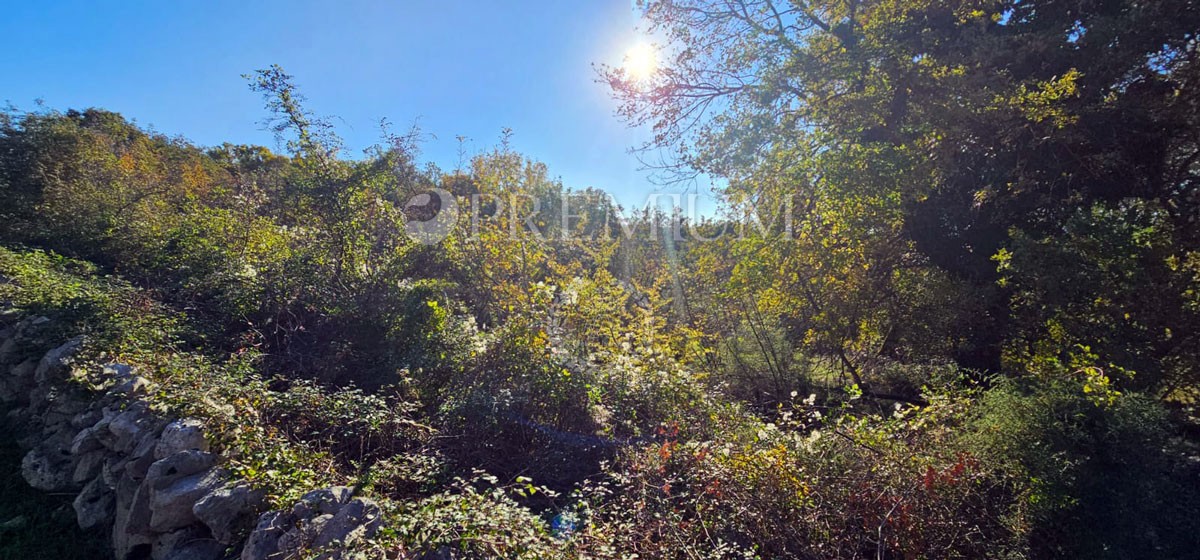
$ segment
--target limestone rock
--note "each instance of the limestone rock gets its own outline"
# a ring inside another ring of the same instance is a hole
[[[14,358],[16,355],[19,344],[16,336],[13,336],[4,340],[0,345],[0,364],[8,364],[15,360]]]
[[[21,388],[17,387],[17,383],[13,380],[0,378],[0,404],[8,405],[9,404],[14,403],[20,399],[20,395],[24,392]]]
[[[352,490],[346,487],[334,487],[309,492],[289,511],[276,511],[263,514],[243,549],[242,560],[261,560],[279,558],[308,557],[309,553],[319,553],[322,559],[343,558],[343,547],[375,535],[382,523],[382,513],[378,505],[367,499],[351,498]]]
[[[66,422],[68,423],[87,409],[90,395],[79,391],[57,391],[53,394],[58,398],[55,398],[49,408],[49,411],[66,417]]]
[[[106,482],[110,487],[117,488],[121,479],[125,478],[126,468],[128,461],[118,455],[111,455],[106,457],[102,471],[102,475]],[[138,481],[130,479],[134,484],[135,489]],[[132,490],[129,495],[132,496]]]
[[[223,556],[225,546],[213,540],[203,527],[196,525],[192,525],[184,528],[157,535],[152,543],[151,554],[151,560],[185,559],[192,560],[218,560]]]
[[[246,482],[237,482],[222,486],[198,501],[193,508],[194,515],[209,528],[217,541],[226,544],[234,544],[244,529],[248,528],[253,524],[256,512],[263,506],[265,496],[262,491],[253,489]]]
[[[319,531],[314,538],[310,547],[316,549],[321,549],[336,544],[345,546],[361,539],[369,539],[377,532],[382,522],[382,513],[379,507],[372,501],[361,498],[355,498],[338,511]]]
[[[70,360],[83,345],[86,340],[84,336],[80,335],[57,347],[47,352],[40,361],[34,373],[35,381],[40,385],[46,384],[50,381],[55,380],[69,370]]]
[[[76,457],[75,468],[73,472],[72,481],[77,484],[81,484],[94,478],[99,478],[103,484],[102,470],[106,459],[107,459],[106,450],[96,449]]]
[[[209,469],[216,464],[216,457],[212,454],[205,452],[193,450],[185,450],[173,454],[150,465],[145,477],[148,484],[155,489],[166,488],[182,477],[195,474]]]
[[[197,488],[188,486],[202,481],[186,479],[204,475],[217,462],[213,454],[192,450],[180,452],[151,464],[145,475],[145,480],[137,492],[131,510],[131,516],[135,517],[137,527],[154,528],[160,531],[181,527],[197,521],[191,510],[196,501],[206,495],[219,484],[219,480],[203,480],[203,485]],[[126,477],[132,478],[127,468]],[[176,488],[181,481],[185,484]]]
[[[151,556],[151,560],[162,560],[166,557],[174,550],[187,543],[205,537],[198,526],[189,526],[180,529],[156,535],[152,544]]]
[[[311,491],[302,496],[300,501],[293,507],[292,514],[298,518],[309,518],[319,514],[331,514],[335,513],[350,500],[353,492],[351,487],[339,486]]]
[[[152,492],[148,481],[143,481],[134,491],[127,513],[124,520],[126,533],[130,535],[151,535],[150,524],[152,512],[150,503]]]
[[[147,431],[152,430],[154,421],[150,416],[146,404],[141,402],[132,404],[126,411],[119,414],[110,421],[108,427],[111,434],[116,438],[112,445],[112,450],[120,452],[129,452]]]
[[[119,476],[115,485],[116,503],[116,511],[111,540],[116,558],[129,558],[131,552],[138,548],[150,547],[153,539],[149,531],[150,512],[149,507],[149,486],[133,480],[122,472]]]
[[[196,419],[180,419],[169,423],[163,430],[154,453],[155,459],[161,459],[177,452],[187,450],[209,451],[209,446],[203,432],[203,423]]]
[[[114,435],[109,428],[112,422],[121,412],[109,407],[105,407],[100,410],[101,418],[94,423],[92,427],[95,427],[94,436],[101,445],[109,449],[114,449],[116,446],[117,436]]]
[[[127,476],[121,476],[111,482],[106,479],[105,482],[115,490],[118,507],[128,510],[132,505],[137,491],[141,484]]]
[[[290,513],[279,511],[270,511],[261,515],[254,529],[245,543],[241,556],[241,560],[265,560],[272,559],[279,551],[279,540],[289,529],[296,519]]]
[[[72,440],[70,452],[75,455],[81,455],[104,447],[97,436],[99,428],[93,426],[80,430]]]
[[[102,413],[94,404],[88,410],[77,415],[71,422],[72,427],[81,430],[90,427],[94,427],[96,423],[102,419]]]
[[[38,362],[31,357],[23,362],[13,367],[9,370],[9,375],[14,378],[29,380],[31,381],[34,373],[37,367]]]
[[[317,535],[321,533],[325,527],[334,516],[330,514],[322,514],[310,519],[301,519],[296,526],[288,530],[278,541],[279,552],[286,558],[298,557],[304,557],[303,552],[312,549],[312,544]]]
[[[157,446],[158,440],[157,436],[152,432],[148,432],[142,436],[141,440],[135,445],[133,450],[129,455],[126,464],[125,469],[129,476],[136,480],[142,480],[147,476],[149,468],[156,460],[154,450]]]
[[[28,484],[37,489],[45,491],[60,491],[72,487],[71,480],[74,470],[69,449],[61,449],[57,446],[50,444],[36,447],[27,453],[22,460],[21,469],[22,475]]]
[[[186,476],[177,480],[165,488],[156,488],[151,492],[150,501],[151,518],[150,527],[153,531],[163,532],[183,527],[198,521],[193,511],[193,507],[198,500],[210,493],[222,484],[225,474],[215,469]],[[146,482],[151,482],[149,476]]]
[[[132,516],[133,510],[124,510],[118,502],[111,539],[115,558],[121,559],[138,556],[132,552],[143,547],[148,549],[153,541],[152,537],[146,530],[133,526],[137,519]],[[135,508],[138,501],[135,498],[134,504]]]
[[[225,546],[211,539],[198,539],[183,544],[169,552],[162,560],[219,560],[223,558],[225,553]]]
[[[101,478],[96,478],[86,485],[73,502],[77,522],[80,528],[85,530],[108,522],[112,517],[114,511],[115,501],[113,492],[103,482]]]

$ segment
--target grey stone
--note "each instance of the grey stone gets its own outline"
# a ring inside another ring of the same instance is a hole
[[[147,533],[149,516],[148,499],[148,488],[145,495],[141,497],[141,503],[140,528],[138,517],[134,515],[134,508],[141,485],[125,476],[120,476],[115,483],[115,492],[116,509],[111,537],[111,541],[116,559],[129,558],[129,553],[134,547],[150,544],[151,538]]]
[[[90,395],[77,390],[75,391],[55,391],[55,398],[49,407],[49,411],[67,416],[66,422],[69,422],[77,416],[87,410],[89,402]]]
[[[126,471],[130,476],[136,480],[140,480],[146,477],[150,466],[154,463],[156,459],[153,452],[157,445],[158,439],[153,432],[148,432],[143,435],[141,439],[134,447],[128,458],[126,466]]]
[[[42,386],[35,385],[29,390],[25,400],[28,404],[28,408],[31,415],[39,418],[54,395],[53,389]]]
[[[96,423],[102,419],[102,414],[100,410],[94,406],[90,409],[77,415],[71,422],[72,427],[79,429],[84,429],[90,427],[94,427]]]
[[[144,514],[140,519],[136,514],[139,502],[135,495],[142,492],[142,487],[138,486],[129,508],[123,507],[120,494],[122,489],[118,486],[118,493],[117,506],[111,538],[115,558],[120,559],[129,558],[134,549],[144,545],[149,546],[154,541],[147,528],[149,515],[148,504],[148,489],[145,490],[146,496],[142,500]],[[141,519],[145,521],[141,526],[137,525]]]
[[[137,491],[141,484],[127,476],[121,476],[111,483],[106,478],[106,484],[115,489],[118,507],[122,508],[127,512],[132,505]]]
[[[69,489],[72,485],[71,479],[74,472],[74,468],[68,450],[59,448],[53,445],[42,445],[31,450],[24,456],[21,466],[22,476],[30,486],[43,491],[59,491]]]
[[[110,389],[111,393],[130,396],[139,396],[148,394],[151,390],[153,386],[152,382],[145,378],[140,376],[135,376],[117,383]]]
[[[110,363],[102,367],[102,378],[113,380],[109,391],[113,394],[128,396],[148,394],[153,386],[152,382],[144,377],[137,375],[134,367],[126,364],[116,363]]]
[[[120,479],[125,478],[129,478],[125,474],[128,461],[117,454],[106,457],[104,465],[102,469],[102,475],[109,486],[116,488]],[[135,486],[138,481],[131,479]]]
[[[30,414],[29,409],[22,407],[17,407],[8,411],[5,415],[7,421],[12,425],[21,425],[28,421]]]
[[[103,482],[102,470],[107,457],[106,450],[96,449],[81,455],[76,456],[72,480],[75,484],[81,484],[91,479],[98,478]]]
[[[147,413],[143,407],[132,407],[120,413],[110,420],[108,424],[108,430],[119,439],[124,439],[131,440],[135,434],[140,433],[142,429],[139,424]]]
[[[0,344],[0,364],[7,364],[14,360],[19,345],[17,337],[10,337]]]
[[[152,428],[153,420],[149,415],[146,404],[141,402],[132,404],[126,411],[119,414],[110,421],[108,427],[110,433],[116,438],[112,445],[113,450],[120,452],[129,452],[145,433]]]
[[[111,440],[115,440],[115,436],[112,435],[109,429],[112,420],[122,412],[117,410],[110,406],[102,406],[98,410],[87,413],[95,419],[89,427],[95,428],[95,436],[104,444],[106,439]]]
[[[35,380],[40,386],[56,379],[68,370],[71,359],[85,343],[86,338],[80,335],[47,352],[40,361],[34,373]]]
[[[216,456],[210,453],[193,450],[184,450],[157,461],[150,465],[145,477],[147,482],[154,489],[165,488],[171,485],[178,479],[210,469],[216,462]]]
[[[337,544],[343,546],[351,544],[361,539],[369,539],[377,532],[382,522],[382,513],[379,507],[372,501],[361,498],[355,498],[338,511],[328,522],[323,525],[312,541],[311,548],[320,549]]]
[[[279,538],[278,545],[279,552],[286,558],[296,558],[303,557],[302,552],[309,550],[314,540],[334,516],[330,514],[322,514],[310,519],[301,519],[296,526],[290,529]]]
[[[309,492],[289,512],[270,512],[261,516],[244,549],[242,560],[254,560],[307,557],[308,553],[318,553],[322,559],[342,558],[346,546],[375,535],[382,524],[382,512],[374,502],[360,498],[351,499],[352,489],[345,487],[334,487]]]
[[[150,560],[161,560],[165,559],[177,550],[193,542],[200,541],[212,541],[207,532],[200,525],[189,525],[184,528],[166,532],[156,536],[150,551]]]
[[[350,500],[353,492],[351,487],[339,486],[311,491],[302,496],[300,501],[293,506],[292,514],[299,518],[308,518],[320,514],[330,514],[335,513],[346,503]]]
[[[48,410],[41,413],[41,422],[43,426],[43,433],[47,434],[55,432],[64,427],[70,428],[70,421],[74,414],[72,413],[64,413],[53,410]],[[47,396],[54,399],[57,395],[51,393]]]
[[[94,426],[85,428],[78,432],[72,441],[70,450],[72,454],[81,455],[104,447],[97,436],[98,428]]]
[[[152,515],[151,502],[152,490],[149,485],[148,481],[144,481],[136,487],[125,518],[126,532],[131,535],[151,535],[150,524]]]
[[[209,528],[217,541],[226,544],[234,544],[242,533],[253,525],[256,513],[264,504],[265,495],[263,491],[252,489],[247,482],[235,482],[223,486],[197,501],[193,508],[194,515]]]
[[[17,386],[16,380],[11,380],[0,377],[0,403],[7,404],[15,403],[20,399],[20,395],[25,392],[22,388]]]
[[[80,528],[85,530],[105,523],[112,519],[115,503],[114,494],[103,482],[100,478],[96,478],[86,485],[73,502],[77,522]]]
[[[161,459],[179,451],[192,450],[209,451],[209,446],[203,431],[203,423],[196,419],[180,419],[167,424],[161,433],[157,447],[154,452],[155,459]]]
[[[225,557],[226,546],[211,539],[199,539],[182,544],[168,553],[162,560],[219,560]]]
[[[150,507],[151,513],[150,528],[155,531],[162,532],[183,527],[198,521],[193,511],[193,507],[198,500],[211,492],[221,485],[225,476],[221,471],[215,469],[186,476],[177,480],[165,488],[154,488],[150,497]],[[151,482],[149,476],[146,482]]]
[[[17,365],[12,367],[9,371],[10,376],[16,378],[31,380],[34,373],[37,367],[38,362],[32,358],[30,358]]]
[[[261,515],[254,529],[246,541],[241,554],[241,560],[266,560],[276,558],[279,551],[279,540],[291,527],[295,522],[295,518],[287,512],[277,511],[270,511]]]

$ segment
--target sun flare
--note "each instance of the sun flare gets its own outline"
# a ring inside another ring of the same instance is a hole
[[[644,82],[648,80],[656,73],[658,66],[658,59],[656,49],[649,43],[640,43],[627,50],[624,60],[623,67],[629,79],[635,82]]]

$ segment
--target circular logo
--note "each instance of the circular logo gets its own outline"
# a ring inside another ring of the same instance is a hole
[[[458,210],[454,195],[442,189],[434,189],[412,196],[404,206],[403,210],[406,217],[405,230],[410,238],[419,243],[429,245],[436,244],[449,235],[458,221]]]

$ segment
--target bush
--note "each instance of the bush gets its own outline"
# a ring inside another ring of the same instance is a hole
[[[1007,551],[1017,552],[1013,530],[1000,522],[1011,496],[1002,477],[957,441],[955,431],[965,418],[969,401],[962,397],[937,397],[926,409],[898,409],[890,418],[822,408],[809,399],[783,414],[779,425],[746,419],[731,409],[712,427],[713,439],[687,440],[687,428],[665,428],[656,444],[630,452],[621,463],[613,486],[595,494],[591,546],[613,547],[645,557],[672,557],[676,550],[704,551],[711,558],[755,557],[760,558],[967,557],[1000,556]]]
[[[1186,558],[1195,554],[1191,536],[1200,531],[1200,520],[1191,513],[1200,493],[1195,483],[1195,468],[1184,463],[1162,405],[1137,394],[1118,393],[1097,382],[1101,374],[1092,369],[1069,378],[1057,377],[1022,382],[1002,381],[980,401],[968,440],[985,462],[1005,471],[1018,487],[1020,495],[1009,516],[1009,523],[1022,529],[1033,558],[1085,557],[1090,558]]]

